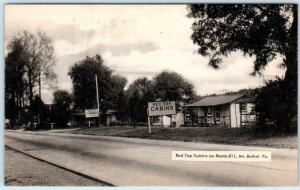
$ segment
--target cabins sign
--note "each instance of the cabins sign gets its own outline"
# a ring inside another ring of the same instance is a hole
[[[163,102],[148,102],[148,115],[151,116],[171,115],[175,115],[176,113],[175,105],[175,101],[165,101]]]
[[[100,117],[99,116],[99,110],[97,109],[87,109],[86,108],[85,113],[86,118]]]

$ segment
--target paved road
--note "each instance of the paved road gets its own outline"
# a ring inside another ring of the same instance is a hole
[[[35,159],[31,157],[15,151],[9,148],[5,150],[5,185],[10,186],[48,186],[52,185],[63,186],[103,186],[104,184],[97,181],[92,180],[57,167]]]
[[[237,146],[200,143],[187,143],[166,141],[124,138],[118,137],[100,137],[70,134],[51,133],[39,132],[19,132],[5,131],[5,144],[11,147],[48,161],[113,184],[119,186],[224,186],[291,186],[297,184],[297,150],[287,149],[279,149]],[[222,151],[231,150],[236,151],[255,150],[257,151],[264,150],[272,152],[272,162],[194,162],[172,161],[170,152],[175,150],[185,151],[204,150],[209,150]]]

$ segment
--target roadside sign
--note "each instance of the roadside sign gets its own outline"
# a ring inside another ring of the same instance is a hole
[[[97,109],[87,109],[86,108],[85,113],[86,118],[100,117],[99,116],[99,110]]]
[[[156,116],[171,115],[175,115],[176,113],[175,105],[175,101],[165,101],[161,102],[148,102],[148,115],[151,116]]]

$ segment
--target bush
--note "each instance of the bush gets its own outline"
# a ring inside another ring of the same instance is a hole
[[[290,106],[290,95],[287,94],[285,89],[286,85],[284,79],[277,78],[276,80],[268,81],[266,82],[266,86],[262,87],[259,91],[256,100],[256,105],[255,110],[258,115],[258,122],[257,124],[260,128],[260,130],[272,130],[276,132],[282,132],[286,133],[290,132],[291,126],[296,125],[295,118],[290,116],[296,115],[293,110]],[[296,101],[295,104],[296,106]]]

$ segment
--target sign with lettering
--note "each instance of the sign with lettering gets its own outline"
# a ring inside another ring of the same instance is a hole
[[[175,101],[166,101],[162,102],[148,102],[148,115],[151,116],[171,115],[175,115],[176,114]]]
[[[99,110],[97,109],[87,109],[86,108],[85,113],[86,118],[99,117]]]

